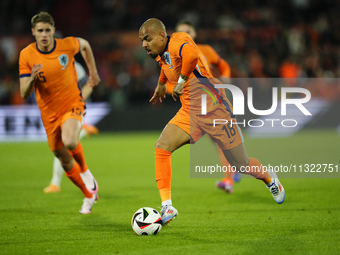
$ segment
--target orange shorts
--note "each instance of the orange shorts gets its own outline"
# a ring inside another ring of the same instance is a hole
[[[236,119],[232,119],[229,112],[222,107],[218,107],[217,109],[212,112],[205,115],[191,116],[185,111],[181,108],[174,117],[169,123],[173,124],[179,127],[187,133],[190,134],[191,139],[190,143],[193,144],[206,134],[208,134],[213,141],[223,150],[228,150],[234,148],[245,141],[241,130],[236,123],[231,125],[231,121],[236,122]],[[220,119],[219,123],[223,123],[222,118],[226,123],[224,124],[216,124],[215,128],[213,123],[214,119]]]
[[[66,120],[69,119],[76,119],[81,122],[82,125],[83,123],[83,119],[85,115],[85,108],[84,103],[80,103],[80,104],[74,106],[70,111],[65,113],[65,114],[60,116],[53,121],[48,123],[44,122],[46,132],[49,146],[52,152],[60,148],[64,145],[62,141],[61,133],[62,127]]]
[[[176,114],[168,123],[169,124],[173,124],[179,127],[183,130],[190,135],[190,114],[186,112],[183,108],[180,108],[180,109]]]

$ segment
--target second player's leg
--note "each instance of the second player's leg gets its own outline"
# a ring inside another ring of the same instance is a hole
[[[278,204],[283,203],[285,197],[285,193],[284,189],[279,181],[275,172],[269,174],[258,160],[254,158],[249,158],[246,151],[245,147],[243,142],[234,148],[227,150],[223,151],[225,156],[232,166],[236,167],[237,171],[241,171],[242,173],[251,175],[257,179],[262,180],[267,186],[272,194],[274,199]]]
[[[92,194],[96,194],[98,191],[98,184],[91,172],[88,168],[85,161],[85,157],[82,145],[79,141],[79,135],[82,128],[82,124],[80,120],[72,118],[67,118],[62,126],[62,141],[65,146],[69,151],[74,159],[80,167],[80,175],[88,190]]]
[[[240,144],[234,148],[227,150],[223,150],[223,152],[226,158],[230,164],[231,166],[236,167],[237,171],[240,171],[241,167],[245,167],[249,165],[249,158],[246,151],[245,147],[243,143]]]
[[[92,212],[91,211],[93,205],[97,199],[97,194],[92,194],[86,186],[81,176],[81,173],[79,164],[73,160],[72,156],[70,154],[68,149],[64,146],[54,151],[53,150],[54,155],[59,159],[62,166],[65,171],[66,176],[81,190],[85,198],[84,197],[84,202],[82,207],[80,211],[79,212],[83,214],[87,214]]]
[[[54,157],[53,164],[53,171],[52,178],[50,183],[44,190],[45,193],[51,193],[58,192],[61,190],[60,185],[61,187],[61,182],[64,172],[64,170],[58,158]],[[84,124],[82,127],[79,137],[79,141],[80,140],[86,136],[87,136],[98,133],[98,129],[94,126],[88,124]],[[81,163],[77,162],[81,165],[82,168],[80,172],[83,172],[87,170],[87,166],[82,167],[82,165],[82,161],[80,159]],[[79,142],[77,147],[81,145]]]
[[[82,128],[82,124],[80,120],[72,118],[67,118],[69,119],[66,119],[62,126],[62,131],[61,135],[62,137],[62,141],[65,146],[69,151],[71,155],[81,167],[81,173],[85,173],[88,169],[88,168],[85,161],[85,157],[81,143],[79,141],[79,135]],[[91,177],[91,183],[93,183]],[[91,176],[92,177],[92,173]]]
[[[237,171],[241,172],[242,173],[251,175],[256,178],[262,180],[265,184],[269,184],[271,180],[269,173],[264,169],[262,165],[257,159],[251,158],[248,157],[245,147],[243,143],[242,143],[231,149],[227,150],[223,150],[223,152],[227,160],[230,162],[231,166],[235,167]]]
[[[79,120],[70,118],[63,123],[62,128],[62,141],[65,146],[68,150],[72,150],[76,149],[77,146],[79,141],[79,135],[82,127],[82,123]]]
[[[221,189],[227,192],[228,193],[233,193],[234,182],[236,179],[236,182],[240,181],[240,176],[241,174],[233,169],[232,169],[230,164],[226,158],[223,152],[218,145],[216,145],[222,166],[226,168],[227,170],[224,174],[224,178],[220,181],[216,181],[216,186]]]
[[[52,152],[55,156],[55,157],[59,159],[61,165],[65,172],[73,168],[74,163],[73,159],[68,150],[65,146],[62,147]]]

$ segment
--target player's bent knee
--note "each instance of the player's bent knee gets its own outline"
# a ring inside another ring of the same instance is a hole
[[[168,148],[167,144],[163,142],[158,140],[155,144],[155,148],[166,150],[168,149]]]
[[[78,142],[78,141],[71,140],[67,140],[63,142],[65,146],[67,149],[72,151],[72,150],[76,149]]]
[[[171,152],[174,150],[173,147],[173,145],[168,141],[164,139],[159,139],[155,144],[155,148],[165,150]]]

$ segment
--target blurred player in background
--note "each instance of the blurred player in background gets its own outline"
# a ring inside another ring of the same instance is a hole
[[[257,159],[248,157],[243,142],[243,136],[236,124],[230,127],[230,123],[234,118],[232,111],[232,106],[226,96],[224,90],[215,90],[214,84],[222,83],[213,77],[202,53],[192,39],[187,33],[174,33],[171,37],[167,35],[165,26],[160,20],[153,18],[144,22],[139,30],[139,37],[142,42],[142,46],[150,57],[154,58],[160,65],[161,71],[157,86],[150,102],[154,104],[166,97],[166,81],[176,84],[171,95],[175,101],[179,96],[182,104],[181,108],[165,127],[155,145],[155,164],[156,180],[162,202],[161,216],[164,227],[177,216],[178,212],[172,205],[171,194],[171,179],[172,175],[171,154],[185,144],[196,142],[206,133],[217,143],[232,166],[239,170],[248,168],[245,173],[263,181],[266,185],[277,203],[283,203],[285,196],[285,192],[277,177],[276,172],[268,173]],[[207,111],[210,117],[201,115],[201,98],[205,90],[210,90],[213,98],[207,97]],[[211,119],[220,119],[222,117],[230,122],[222,128],[212,128]],[[214,101],[219,102],[214,105]]]
[[[228,63],[218,55],[218,54],[210,45],[204,44],[197,44],[198,48],[200,49],[204,56],[211,71],[214,66],[219,72],[219,79],[225,84],[230,84],[230,67]],[[234,189],[234,181],[239,182],[241,178],[241,174],[237,172],[230,171],[225,171],[225,178],[220,181],[216,181],[216,186],[221,189],[226,191],[228,193],[232,193]],[[177,23],[175,28],[176,32],[184,32],[190,35],[195,42],[196,36],[196,30],[194,24],[190,21],[186,20],[182,20]],[[223,166],[228,167],[225,169],[231,169],[229,163],[226,159],[224,155],[222,150],[217,146],[221,162]],[[175,85],[167,81],[167,93],[171,95]]]
[[[34,88],[37,101],[46,132],[49,146],[54,155],[59,159],[64,170],[69,179],[80,189],[85,197],[80,211],[79,212],[83,214],[89,214],[97,198],[98,185],[95,179],[86,164],[83,149],[79,141],[79,135],[81,130],[86,108],[86,103],[79,88],[74,63],[74,57],[79,51],[85,61],[89,71],[88,85],[92,88],[97,86],[100,81],[91,47],[87,41],[81,38],[69,37],[62,39],[53,38],[55,32],[54,21],[51,15],[45,12],[41,12],[32,18],[31,22],[32,28],[32,33],[35,38],[36,42],[29,45],[20,52],[19,63],[20,93],[23,98],[29,98]]]
[[[60,192],[61,190],[60,185],[61,187],[61,181],[63,176],[65,172],[58,158],[54,157],[53,165],[52,178],[49,185],[45,188],[43,189],[44,193],[51,193]],[[78,86],[82,89],[82,95],[85,100],[90,96],[93,90],[87,82],[88,78],[86,74],[86,72],[82,65],[76,61],[75,60],[75,65],[78,82]],[[87,136],[93,135],[94,134],[98,134],[98,130],[95,126],[88,124],[84,123],[81,131],[79,136],[79,140]],[[61,38],[56,36],[55,36],[55,38]]]

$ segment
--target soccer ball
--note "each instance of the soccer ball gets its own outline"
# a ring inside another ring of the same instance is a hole
[[[160,213],[156,210],[152,208],[148,207],[144,207],[142,208],[141,208],[135,212],[132,218],[131,224],[133,229],[137,235],[156,235],[161,230],[162,226],[162,222]]]

